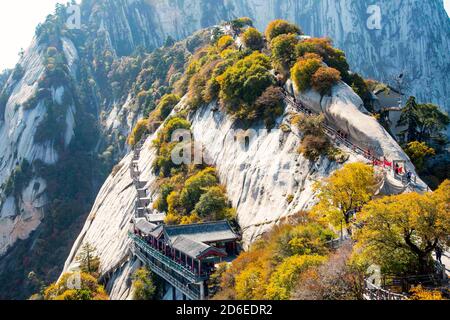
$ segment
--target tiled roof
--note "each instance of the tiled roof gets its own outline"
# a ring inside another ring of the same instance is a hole
[[[195,241],[185,237],[181,236],[178,236],[172,245],[173,248],[184,253],[191,257],[196,258],[202,254],[202,253],[211,248],[211,247],[203,243]]]
[[[148,234],[152,232],[152,231],[158,226],[154,224],[149,222],[144,218],[139,218],[135,219],[135,227],[142,232],[146,234]]]
[[[214,222],[197,224],[174,226],[164,226],[164,231],[169,238],[172,243],[180,236],[190,239],[194,241],[206,243],[218,242],[228,240],[236,240],[240,237],[233,231],[231,227],[227,221],[220,221]]]
[[[164,222],[165,218],[166,218],[166,214],[164,213],[159,213],[157,214],[150,214],[146,215],[147,220],[152,223],[163,222]]]

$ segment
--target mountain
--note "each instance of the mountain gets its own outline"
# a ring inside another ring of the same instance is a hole
[[[194,0],[175,1],[165,0],[84,0],[81,6],[81,29],[69,29],[64,25],[69,17],[64,6],[58,6],[54,15],[37,28],[35,38],[13,71],[0,75],[0,285],[0,298],[26,297],[36,289],[25,280],[29,271],[35,271],[47,281],[53,280],[58,276],[72,244],[82,228],[98,191],[115,163],[129,152],[125,139],[138,119],[149,112],[161,96],[168,92],[183,71],[187,59],[209,36],[208,31],[191,36],[195,31],[235,17],[251,16],[261,30],[273,18],[285,18],[301,25],[308,35],[333,37],[336,46],[345,50],[352,69],[366,76],[382,80],[400,72],[405,73],[411,83],[411,91],[424,101],[434,101],[448,107],[449,78],[449,21],[441,1],[379,1],[382,19],[381,30],[367,29],[369,1],[295,0]],[[322,175],[327,175],[332,169],[323,164]],[[178,40],[189,39],[174,45],[168,36]],[[98,198],[108,197],[104,186]],[[263,214],[256,223],[265,226]],[[269,225],[274,221],[268,214]],[[302,172],[307,178],[310,172]]]
[[[244,248],[248,246],[276,224],[296,213],[309,210],[317,202],[314,184],[341,168],[343,164],[331,161],[324,157],[318,162],[311,162],[297,152],[301,133],[290,124],[293,116],[299,113],[291,103],[277,122],[277,130],[266,130],[264,125],[256,124],[245,131],[214,102],[190,114],[189,118],[194,142],[199,144],[207,163],[216,167],[221,182],[226,188],[231,201],[237,212],[237,219],[242,231]],[[112,299],[122,300],[131,298],[130,276],[140,265],[139,261],[129,257],[130,243],[128,233],[131,229],[130,222],[134,216],[137,193],[130,175],[130,169],[133,159],[132,151],[118,164],[118,170],[109,176],[99,193],[91,212],[66,261],[64,272],[75,270],[78,266],[76,258],[84,243],[89,243],[95,247],[100,258],[100,273],[108,276],[107,289]],[[363,145],[369,145],[389,159],[405,160],[405,169],[415,173],[414,167],[408,157],[393,139],[374,118],[367,115],[360,98],[346,84],[342,83],[333,89],[332,95],[326,99],[311,91],[304,94],[292,92],[296,98],[312,110],[324,112],[328,120],[339,129],[349,133],[352,139]],[[152,142],[157,137],[156,133],[146,139],[141,152],[138,167],[148,196],[154,200],[158,198],[160,182],[151,168],[157,155]],[[415,190],[406,188],[388,172],[379,184],[379,192],[383,194],[395,194]],[[339,149],[347,156],[347,163],[367,160],[342,144]],[[187,109],[185,97],[176,108],[177,113]],[[417,182],[420,188],[427,188],[419,178]],[[250,137],[246,143],[243,136]]]

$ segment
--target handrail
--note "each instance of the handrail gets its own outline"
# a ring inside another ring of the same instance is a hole
[[[129,233],[130,238],[141,248],[151,255],[156,259],[162,262],[175,271],[189,280],[195,283],[201,281],[205,279],[205,277],[199,276],[195,274],[191,271],[183,266],[174,261],[149,245],[142,239],[134,234],[130,232]]]
[[[365,280],[365,286],[364,291],[368,298],[370,298],[366,300],[406,300],[409,298],[405,295],[394,293],[390,291],[377,286],[367,280]]]
[[[157,274],[168,282],[184,294],[189,298],[193,300],[201,300],[200,294],[190,289],[189,290],[189,286],[182,283],[163,269],[159,267],[150,260],[147,257],[137,250],[133,250],[133,254],[137,256],[142,262],[149,266],[152,271]]]
[[[335,129],[326,123],[323,123],[323,127],[325,134],[333,140],[337,140],[342,143],[349,148],[354,152],[362,156],[366,159],[373,162],[383,162],[375,156],[372,156],[365,150],[349,140],[344,137]],[[315,111],[311,110],[305,106],[300,102],[295,101],[285,90],[282,94],[283,94],[285,102],[295,106],[297,110],[303,113],[308,117],[313,114],[317,114]],[[424,189],[422,187],[413,182],[418,177],[412,177],[410,183],[405,183],[402,177],[398,177],[394,174],[394,178],[401,181],[404,185],[408,186],[410,185],[414,188],[422,190]]]

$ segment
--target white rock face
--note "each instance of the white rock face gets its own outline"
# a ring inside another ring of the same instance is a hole
[[[327,177],[342,166],[323,158],[315,164],[310,162],[296,152],[301,139],[300,133],[295,130],[286,133],[281,130],[266,131],[257,126],[246,132],[239,130],[227,116],[212,104],[202,108],[190,117],[194,139],[198,143],[197,150],[204,150],[203,155],[205,163],[216,166],[221,182],[225,185],[229,197],[237,211],[239,223],[243,233],[244,246],[247,246],[282,219],[300,211],[310,209],[316,202],[313,186],[315,182]],[[122,161],[118,172],[108,178],[99,195],[83,230],[75,244],[63,270],[70,270],[76,265],[75,258],[83,243],[88,242],[95,246],[101,259],[101,270],[106,273],[127,255],[129,242],[127,235],[133,213],[133,206],[136,195],[129,173],[129,167],[132,157],[130,153]],[[339,127],[345,128],[359,137],[360,141],[375,143],[381,153],[407,161],[410,166],[409,159],[376,121],[359,111],[360,100],[347,85],[337,85],[330,99],[322,101],[322,109],[329,120]],[[156,200],[157,189],[156,178],[151,171],[151,166],[155,156],[155,151],[150,145],[155,136],[148,138],[142,150],[139,165],[142,180],[147,182],[147,188],[151,197]],[[113,278],[108,285],[112,299],[125,299],[130,297],[128,277],[131,271],[131,265],[127,264]],[[320,109],[320,96],[310,93],[300,97],[306,105]],[[354,154],[344,147],[343,151],[350,153],[348,162],[365,161],[362,157]],[[288,115],[295,110],[289,105],[285,114],[279,121],[287,123]],[[288,202],[288,197],[293,198],[292,202]],[[385,184],[390,184],[388,176]]]
[[[38,81],[44,72],[44,62],[43,49],[34,40],[19,63],[24,71],[23,76],[16,81],[12,74],[4,86],[11,92],[4,113],[4,119],[0,121],[0,186],[6,183],[13,173],[15,168],[25,160],[29,163],[39,160],[48,165],[53,165],[58,161],[59,157],[52,140],[39,144],[35,143],[34,138],[37,129],[47,113],[47,108],[43,100],[38,101],[36,106],[28,110],[22,106],[36,93],[38,87]],[[0,209],[2,213],[0,217],[0,256],[19,239],[26,239],[39,225],[43,217],[42,208],[45,204],[46,198],[45,194],[46,182],[39,177],[30,177],[30,185],[22,191],[22,195],[17,198],[5,196],[2,189],[0,195]],[[65,141],[65,147],[69,144],[74,135],[75,115],[75,106],[67,106]],[[75,49],[70,40],[64,39],[64,51],[71,70],[78,56]],[[62,105],[65,87],[52,88],[52,98],[56,104]]]

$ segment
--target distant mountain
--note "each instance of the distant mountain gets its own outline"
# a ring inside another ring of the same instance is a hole
[[[284,18],[298,23],[308,35],[333,37],[336,46],[346,51],[351,68],[367,77],[383,80],[403,72],[410,83],[410,93],[418,96],[419,100],[436,102],[449,108],[450,76],[450,23],[441,0],[382,0],[377,2],[381,13],[380,30],[368,28],[366,23],[375,13],[367,13],[372,2],[367,0],[183,0],[84,0],[81,6],[81,29],[68,29],[65,23],[69,17],[64,7],[59,4],[55,14],[37,28],[36,36],[15,69],[0,76],[0,298],[23,298],[36,289],[25,280],[29,271],[35,270],[45,281],[53,280],[58,276],[71,245],[79,232],[99,190],[114,164],[129,151],[124,141],[136,121],[151,110],[162,95],[170,91],[173,83],[184,69],[184,64],[197,47],[210,36],[206,33],[197,34],[174,46],[170,42],[161,50],[155,50],[165,44],[169,36],[181,41],[198,30],[240,16],[252,17],[260,29],[275,18]]]

